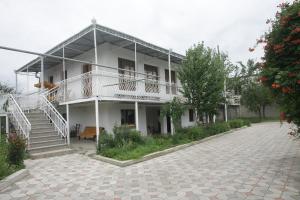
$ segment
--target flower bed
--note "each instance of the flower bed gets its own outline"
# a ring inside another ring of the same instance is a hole
[[[125,161],[123,160],[127,160],[138,159],[148,154],[155,152],[160,151],[183,144],[184,144],[203,139],[207,137],[226,132],[234,128],[237,128],[245,126],[250,126],[250,122],[247,120],[243,120],[239,119],[238,121],[236,120],[230,121],[226,123],[224,122],[217,123],[206,126],[197,126],[179,129],[174,135],[168,135],[152,136],[142,137],[140,133],[125,126],[119,127],[115,127],[114,132],[114,138],[112,134],[103,133],[99,139],[99,144],[97,148],[97,154],[110,158]]]

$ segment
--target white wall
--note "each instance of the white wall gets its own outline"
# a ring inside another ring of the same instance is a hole
[[[135,61],[134,60],[134,52],[123,48],[118,47],[108,43],[103,44],[98,46],[98,63],[101,65],[113,67],[118,70],[118,58],[123,58]],[[168,69],[168,62],[163,60],[148,56],[143,54],[137,53],[137,72],[144,73],[144,64],[152,65],[158,67],[158,73],[160,77],[160,81],[165,81],[165,69]],[[68,74],[68,78],[78,75],[82,74],[82,63],[78,63],[74,62],[66,61],[66,69]],[[62,81],[61,80],[62,63],[58,65],[52,67],[49,69],[45,70],[45,80],[49,80],[49,77],[52,76],[54,77],[54,82]],[[94,49],[93,49],[80,55],[75,57],[74,59],[77,59],[91,62],[95,61],[94,53]],[[109,71],[117,73],[117,70],[110,69],[104,68],[98,68],[101,70]],[[178,65],[174,63],[171,63],[171,69],[176,71]],[[180,84],[178,80],[175,81]],[[95,66],[92,68],[95,69]]]
[[[133,103],[106,102],[99,102],[99,126],[104,127],[106,131],[111,133],[115,125],[121,125],[121,109],[134,109],[135,108]],[[80,124],[81,126],[80,131],[83,131],[86,126],[91,126],[96,127],[95,114],[95,103],[93,102],[82,104],[76,104],[70,105],[69,109],[70,115],[70,129],[76,124]],[[146,113],[144,105],[139,105],[139,129],[145,136],[147,132],[146,123]],[[62,108],[60,110],[63,114],[65,111],[64,106],[59,106]]]
[[[184,127],[192,126],[196,125],[196,117],[194,114],[194,121],[190,122],[189,119],[189,109],[185,110],[185,111],[181,118],[181,126]]]

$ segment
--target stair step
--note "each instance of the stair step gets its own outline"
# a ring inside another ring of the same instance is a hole
[[[46,118],[41,118],[43,119],[39,118],[37,119],[31,119],[31,121],[35,123],[39,123],[50,122],[50,119]]]
[[[51,157],[64,155],[74,153],[75,151],[75,150],[67,148],[64,148],[64,149],[48,151],[47,152],[35,153],[30,153],[30,158],[33,159],[37,159]]]
[[[52,128],[53,130],[53,125],[49,123],[47,124],[31,124],[31,129],[35,130],[35,129]]]
[[[57,139],[53,140],[48,140],[33,142],[31,140],[30,145],[31,148],[42,147],[53,145],[65,144],[65,140],[61,139]]]
[[[29,153],[31,154],[44,152],[56,150],[62,149],[67,147],[67,144],[58,144],[54,145],[51,145],[39,147],[32,147],[28,149]]]
[[[48,131],[38,132],[32,132],[30,133],[30,137],[37,137],[52,136],[58,136],[58,133],[56,131],[52,130]]]
[[[55,130],[54,127],[35,127],[31,129],[31,132],[34,133],[45,132],[50,131],[54,131]]]
[[[30,141],[31,142],[36,142],[50,140],[61,139],[61,137],[56,134],[54,135],[55,134],[51,135],[53,134],[49,135],[45,135],[47,136],[40,135],[42,136],[38,135],[40,136],[34,135],[33,137],[31,134]]]

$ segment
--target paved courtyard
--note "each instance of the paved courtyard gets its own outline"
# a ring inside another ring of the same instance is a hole
[[[157,158],[125,168],[118,167],[92,159],[83,155],[76,154],[37,160],[30,160],[26,162],[31,175],[0,193],[0,200],[19,199],[129,199],[135,200],[142,199],[170,199],[174,200],[181,199],[212,199],[274,199],[278,200],[285,199],[300,200],[300,140],[296,140],[288,135],[288,125],[280,126],[280,123],[262,123],[239,131]]]

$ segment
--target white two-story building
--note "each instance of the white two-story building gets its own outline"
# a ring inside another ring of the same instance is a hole
[[[36,73],[40,78],[40,87],[45,90],[48,84],[53,86],[44,93],[48,99],[64,117],[70,129],[76,126],[82,131],[87,127],[102,127],[108,132],[112,132],[113,127],[126,124],[134,127],[144,135],[150,134],[171,133],[172,129],[170,117],[160,118],[161,107],[176,96],[180,96],[180,82],[176,76],[177,70],[184,56],[167,49],[160,47],[124,33],[94,23],[75,35],[64,41],[31,62],[16,70],[16,74]],[[34,93],[19,101],[20,107],[29,109],[37,104]],[[182,126],[189,126],[194,124],[195,118],[193,110],[187,110],[182,117]]]

